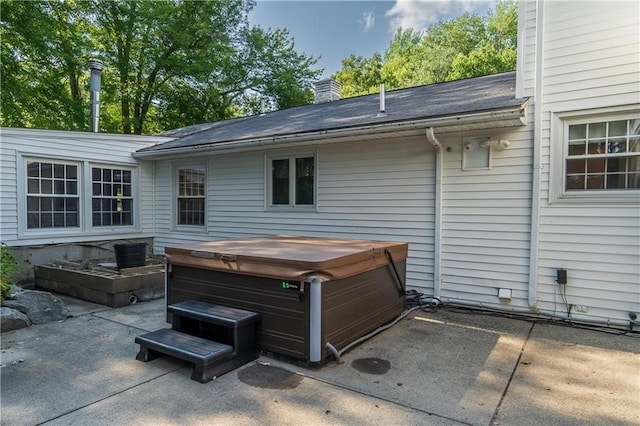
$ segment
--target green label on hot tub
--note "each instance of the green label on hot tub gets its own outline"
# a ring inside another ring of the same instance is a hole
[[[300,287],[299,284],[295,284],[284,281],[281,282],[281,287],[284,289],[288,289],[299,290]]]

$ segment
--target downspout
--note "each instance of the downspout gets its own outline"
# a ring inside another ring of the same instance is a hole
[[[530,239],[529,279],[528,290],[528,303],[530,308],[535,309],[537,305],[538,286],[539,230],[540,226],[539,222],[540,218],[540,199],[541,159],[543,98],[544,92],[543,88],[544,48],[544,17],[545,13],[544,0],[538,0],[536,14],[536,42],[534,112],[533,164],[532,175],[531,233]]]
[[[442,207],[443,167],[442,148],[440,141],[435,137],[433,127],[426,127],[426,140],[434,146],[435,154],[435,194],[434,217],[434,291],[434,297],[439,299],[441,295],[441,249]]]

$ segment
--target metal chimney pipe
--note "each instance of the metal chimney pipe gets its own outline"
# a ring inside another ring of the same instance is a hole
[[[89,59],[89,68],[91,72],[90,83],[90,98],[91,108],[90,123],[91,131],[95,133],[99,132],[100,99],[101,81],[101,72],[103,68],[103,62],[98,59]]]
[[[384,113],[386,110],[385,88],[385,86],[384,84],[380,84],[380,113]]]

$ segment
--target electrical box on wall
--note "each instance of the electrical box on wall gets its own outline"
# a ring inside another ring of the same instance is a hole
[[[467,138],[463,138],[462,147],[462,169],[466,170],[490,169],[491,148],[490,137],[469,137]]]

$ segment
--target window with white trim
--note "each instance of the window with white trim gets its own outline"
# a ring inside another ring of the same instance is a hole
[[[268,157],[268,175],[267,179],[268,183],[268,206],[272,208],[286,207],[291,208],[311,208],[315,205],[316,167],[316,157],[312,154],[303,154],[305,155],[279,156]]]
[[[177,170],[177,180],[176,225],[205,226],[205,192],[206,172],[204,167],[179,167]]]
[[[128,169],[103,167],[92,167],[91,171],[92,179],[92,225],[96,227],[101,226],[133,226],[132,171]]]
[[[564,186],[565,192],[605,191],[615,191],[636,190],[640,189],[640,118],[623,119],[568,121],[565,127],[565,141]]]
[[[27,171],[26,222],[27,229],[58,228],[76,228],[80,227],[79,218],[79,205],[80,201],[79,190],[79,165],[75,163],[49,161],[27,160],[26,167]]]

